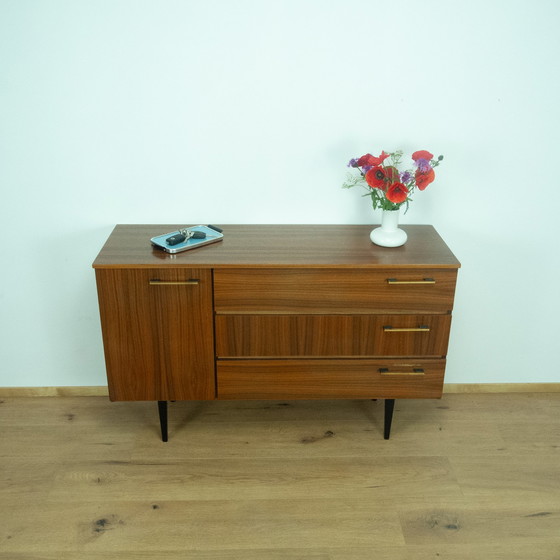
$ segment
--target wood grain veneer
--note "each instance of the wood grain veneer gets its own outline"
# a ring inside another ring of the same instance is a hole
[[[222,315],[216,317],[216,352],[219,357],[288,357],[292,356],[309,357],[346,357],[405,356],[443,357],[447,352],[451,315],[270,315],[259,315]],[[428,330],[414,331],[389,330],[386,326],[396,329],[415,329],[423,326]]]
[[[289,359],[287,360],[230,360],[218,361],[217,373],[218,377],[218,398],[223,399],[279,399],[350,398],[354,399],[369,398],[373,395],[377,398],[441,398],[445,364],[445,360],[375,360],[339,359],[319,360]]]
[[[206,400],[215,398],[213,354],[212,289],[211,271],[199,269],[103,269],[96,272],[106,362],[111,400]],[[150,281],[185,282],[194,279],[199,280],[199,284],[176,285],[172,284],[150,285]]]
[[[258,268],[260,269],[220,269],[216,271],[214,281],[215,308],[217,313],[265,312],[286,313],[363,313],[367,314],[391,311],[420,312],[444,312],[452,311],[457,271],[444,269],[411,268],[372,270],[356,269],[352,270],[344,269]],[[432,283],[407,283],[406,282],[434,282]],[[402,282],[392,284],[388,280]]]
[[[433,227],[426,225],[405,225],[401,227],[408,233],[408,241],[404,246],[396,248],[384,248],[373,245],[369,238],[372,225],[221,225],[224,231],[224,241],[172,256],[151,247],[149,241],[151,237],[175,230],[185,224],[175,225],[117,225],[106,242],[93,264],[93,268],[181,268],[186,267],[205,268],[280,267],[284,266],[308,268],[393,268],[428,268],[432,267],[456,269],[460,266],[459,262]]]

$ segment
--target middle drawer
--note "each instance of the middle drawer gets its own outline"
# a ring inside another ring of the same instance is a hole
[[[216,315],[216,350],[218,358],[269,357],[352,357],[407,356],[444,357],[447,352],[451,319],[451,314],[437,315],[242,315]]]

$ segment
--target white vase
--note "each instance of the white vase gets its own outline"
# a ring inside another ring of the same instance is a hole
[[[398,247],[403,245],[407,240],[407,236],[406,232],[398,227],[400,210],[383,210],[381,227],[373,229],[370,235],[371,241],[377,245],[385,247]]]

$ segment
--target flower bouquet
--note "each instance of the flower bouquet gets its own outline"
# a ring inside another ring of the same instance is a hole
[[[391,153],[382,152],[380,156],[376,157],[368,153],[359,158],[351,159],[347,166],[359,170],[359,175],[349,173],[347,179],[343,184],[343,188],[351,188],[358,185],[365,187],[368,191],[364,196],[371,196],[373,209],[381,208],[383,210],[392,211],[397,210],[404,204],[407,212],[412,193],[417,188],[422,191],[435,179],[434,168],[438,166],[443,159],[441,154],[436,160],[431,153],[425,150],[415,151],[411,157],[415,168],[399,171],[404,151],[399,150]]]
[[[386,247],[398,247],[404,244],[408,238],[405,231],[398,228],[398,218],[400,207],[404,204],[407,212],[411,200],[411,196],[416,188],[423,191],[435,178],[434,168],[444,159],[441,155],[436,159],[430,152],[423,150],[414,152],[411,157],[414,164],[414,168],[403,171],[398,170],[402,160],[403,152],[399,150],[391,153],[382,152],[377,158],[369,153],[359,158],[350,160],[348,167],[358,169],[359,175],[349,174],[342,188],[351,188],[357,185],[363,186],[368,191],[364,196],[371,197],[373,209],[381,208],[383,210],[381,227],[375,229],[370,233],[370,238],[373,243]]]

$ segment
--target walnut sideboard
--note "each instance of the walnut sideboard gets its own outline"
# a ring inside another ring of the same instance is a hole
[[[178,229],[178,225],[117,225],[93,264],[96,275],[109,393],[111,401],[157,401],[163,441],[167,441],[167,401],[233,399],[385,399],[384,439],[389,439],[395,398],[441,398],[459,262],[431,225],[404,225],[409,241],[400,248],[383,248],[370,243],[370,225],[222,225],[224,241],[172,255],[151,247],[150,238]]]

